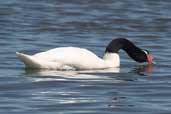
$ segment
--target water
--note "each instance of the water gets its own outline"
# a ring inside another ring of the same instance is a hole
[[[41,114],[121,114],[130,114],[134,113],[143,114],[171,114],[171,73],[170,69],[171,65],[171,18],[171,14],[170,10],[171,4],[171,0],[125,0],[121,1],[109,0],[47,0],[49,1],[41,0],[1,0],[0,7],[0,94],[0,113],[7,114],[28,114],[32,113]],[[130,59],[123,51],[120,52],[121,60],[121,67],[110,72],[108,71],[66,71],[62,72],[56,71],[37,71],[25,69],[23,64],[18,60],[15,54],[16,51],[24,52],[30,54],[46,50],[57,47],[66,46],[75,46],[89,49],[98,55],[102,56],[106,45],[113,39],[118,37],[125,37],[134,42],[142,48],[150,50],[156,60],[156,65],[151,66],[138,64]]]

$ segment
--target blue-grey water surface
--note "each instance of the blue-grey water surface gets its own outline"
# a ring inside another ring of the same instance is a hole
[[[171,114],[171,24],[171,0],[1,0],[0,3],[0,113],[5,114],[92,114],[164,114]],[[115,73],[106,71],[101,72],[93,71],[45,71],[37,71],[28,69],[24,69],[24,65],[16,57],[15,52],[18,51],[31,54],[57,47],[66,46],[75,46],[89,49],[98,55],[102,57],[106,46],[112,39],[118,37],[125,37],[132,41],[141,48],[150,50],[154,57],[156,64],[154,65],[139,64],[130,59],[123,51],[120,52],[121,62],[121,67],[115,71]]]

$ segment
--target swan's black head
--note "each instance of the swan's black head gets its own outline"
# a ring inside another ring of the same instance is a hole
[[[153,58],[151,54],[150,54],[148,50],[142,50],[140,49],[139,53],[138,51],[134,53],[133,51],[130,55],[128,52],[128,55],[136,61],[142,63],[143,62],[147,62],[152,63],[153,62]]]
[[[149,51],[141,49],[133,44],[132,42],[124,38],[118,38],[113,40],[112,40],[106,48],[105,52],[112,53],[118,53],[120,49],[122,49],[134,60],[141,63],[143,62],[147,62],[152,63],[153,59],[152,55],[149,52]]]
[[[146,55],[146,62],[152,63],[153,61],[153,57],[148,50],[143,50],[143,51]]]

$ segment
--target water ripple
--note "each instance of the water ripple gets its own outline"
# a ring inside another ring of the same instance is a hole
[[[162,1],[158,0],[127,0],[121,1],[107,0],[61,0],[63,1],[55,0],[44,1],[38,0],[14,0],[12,1],[1,1],[0,8],[0,48],[0,97],[0,112],[4,114],[15,113],[35,113],[39,114],[52,113],[60,113],[81,114],[79,113],[92,114],[127,114],[138,113],[142,114],[147,113],[151,114],[162,113],[170,113],[171,100],[170,99],[171,91],[170,60],[171,56],[170,51],[171,47],[170,30],[171,21],[170,0],[166,0]],[[19,51],[30,54],[46,50],[57,47],[66,46],[76,46],[86,48],[91,50],[102,57],[107,44],[112,38],[125,37],[131,40],[144,49],[148,49],[153,54],[156,64],[152,66],[138,64],[133,61],[122,51],[120,52],[121,62],[121,67],[118,69],[99,71],[64,71],[37,71],[28,69],[24,69],[24,65],[16,58],[15,52]]]

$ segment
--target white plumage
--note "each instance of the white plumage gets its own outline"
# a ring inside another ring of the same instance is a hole
[[[17,55],[19,59],[23,62],[24,62],[25,66],[29,68],[46,69],[65,70],[78,70],[97,69],[102,69],[114,67],[119,67],[120,63],[119,56],[117,53],[105,53],[103,59],[99,57],[92,52],[86,49],[74,47],[59,47],[61,48],[57,48],[49,50],[44,52],[38,53],[34,55],[27,55],[22,53],[16,52]]]

